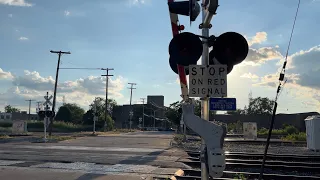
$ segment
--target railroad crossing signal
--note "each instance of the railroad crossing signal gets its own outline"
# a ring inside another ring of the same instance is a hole
[[[50,97],[46,96],[44,96],[44,97],[46,101],[42,104],[45,106],[49,105],[52,106],[53,105],[50,100],[54,97],[51,95]]]
[[[188,1],[170,2],[168,2],[169,10],[172,14],[173,13],[181,15],[188,16],[190,17],[190,24],[193,20],[194,22],[200,13],[200,6],[197,1],[198,0],[190,0]]]
[[[130,111],[129,114],[130,117],[134,116],[133,115],[133,111]]]
[[[242,62],[247,56],[249,49],[248,44],[246,40],[241,34],[234,32],[226,32],[217,37],[212,36],[207,39],[210,46],[212,46],[212,49],[209,54],[209,65],[227,65],[227,73],[229,74],[232,70],[234,66]],[[196,65],[198,61],[202,54],[203,48],[202,44],[203,44],[198,35],[188,32],[184,32],[175,36],[171,41],[169,45],[169,55],[170,53],[169,63],[172,70],[177,74],[178,74],[177,66],[178,64],[186,67],[186,76],[191,72],[187,66]]]
[[[140,124],[142,122],[142,118],[140,116],[139,120]]]
[[[234,32],[227,32],[220,35],[220,36],[216,38],[212,45],[212,49],[210,53],[209,54],[209,63],[210,65],[219,64],[217,63],[227,65],[227,72],[230,73],[235,65],[236,65],[242,62],[247,56],[249,49],[249,48],[248,44],[246,40],[241,34]],[[219,62],[214,62],[214,58]]]

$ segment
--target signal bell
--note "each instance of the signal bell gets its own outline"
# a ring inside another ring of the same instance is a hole
[[[189,16],[190,18],[190,22],[193,21],[195,21],[197,17],[200,13],[200,6],[197,2],[197,0],[190,0],[188,1],[172,2],[168,2],[169,10],[172,14],[173,13],[181,15]]]

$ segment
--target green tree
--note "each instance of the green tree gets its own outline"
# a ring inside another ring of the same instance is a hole
[[[251,114],[266,115],[271,115],[273,111],[274,101],[266,97],[262,98],[263,97],[256,97],[258,98],[253,98],[251,99],[247,109],[245,110],[247,111],[246,114],[253,115]]]
[[[177,101],[169,105],[169,107],[167,109],[166,113],[165,113],[167,118],[174,124],[179,125],[180,123],[182,113],[181,102],[179,101]],[[195,115],[201,117],[201,101],[199,100],[195,100],[194,105],[195,103],[194,111]],[[211,116],[217,113],[214,111],[210,111],[210,117],[213,117]]]
[[[12,105],[7,105],[7,107],[6,105],[4,109],[6,113],[9,113],[20,112],[20,109],[10,106]]]
[[[97,105],[96,109],[98,114],[105,114],[105,99],[104,99],[100,97],[96,97],[95,100],[96,98]],[[108,114],[112,117],[114,107],[117,105],[116,101],[113,99],[108,99],[108,103],[107,106],[108,104],[107,111],[108,109]],[[94,104],[94,100],[90,105],[90,110],[93,110]]]
[[[67,108],[70,110],[72,119],[72,122],[76,124],[81,124],[83,119],[83,116],[85,112],[85,110],[76,104],[74,103],[70,104],[72,103],[68,103],[63,106]]]
[[[94,114],[93,109],[92,111],[91,109],[87,111],[83,116],[83,124],[90,125],[94,124],[93,123]]]
[[[178,101],[175,102],[169,105],[169,107],[168,107],[166,112],[165,115],[173,124],[179,125],[180,123],[182,109],[181,108],[181,103]]]
[[[114,121],[112,118],[113,110],[114,108],[117,104],[115,100],[113,99],[108,99],[108,108],[107,106],[108,114],[106,119],[105,116],[105,99],[104,99],[100,97],[97,97],[95,98],[96,102],[96,110],[98,117],[98,121],[96,122],[96,126],[99,127],[105,127],[105,125],[107,129],[105,130],[112,130],[114,127],[115,122]],[[92,125],[93,124],[94,110],[95,105],[94,100],[89,106],[89,110],[84,114],[82,118],[84,124]]]
[[[72,114],[69,108],[65,106],[61,106],[59,109],[57,114],[56,115],[55,119],[59,121],[70,122],[72,122]]]

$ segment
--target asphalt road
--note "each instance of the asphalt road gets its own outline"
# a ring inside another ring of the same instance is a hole
[[[105,179],[147,179],[155,176],[162,177],[168,177],[172,175],[181,168],[189,168],[182,164],[176,161],[186,154],[178,149],[169,148],[173,135],[171,132],[137,132],[124,134],[93,137],[84,137],[57,143],[38,143],[22,142],[0,143],[0,179],[52,180],[64,179],[68,180]]]

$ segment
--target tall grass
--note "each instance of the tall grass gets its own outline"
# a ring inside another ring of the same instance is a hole
[[[306,133],[302,132],[295,134],[290,134],[286,136],[281,138],[282,140],[289,141],[306,141]]]
[[[299,130],[293,126],[291,125],[287,125],[289,126],[285,126],[284,129],[273,129],[272,132],[273,135],[286,135],[295,134],[299,133]],[[257,135],[267,135],[269,130],[265,128],[260,128],[262,129],[259,129],[257,133],[259,134]]]
[[[64,122],[60,121],[54,121],[53,126],[53,132],[73,132],[86,131],[90,131],[92,130],[92,126],[90,125],[85,125],[69,123]],[[43,131],[44,127],[43,121],[31,120],[32,121],[27,121],[27,128],[29,132],[36,132]],[[11,133],[12,122],[0,122],[0,132],[8,132],[10,131]]]

